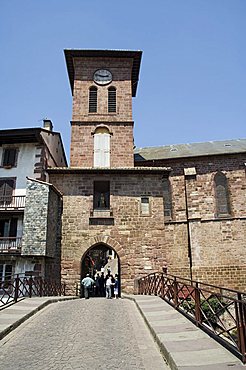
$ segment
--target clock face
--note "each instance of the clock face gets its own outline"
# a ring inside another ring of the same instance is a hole
[[[111,72],[105,69],[100,69],[96,71],[95,72],[93,78],[95,83],[99,84],[100,85],[104,85],[109,84],[112,80],[112,76]]]

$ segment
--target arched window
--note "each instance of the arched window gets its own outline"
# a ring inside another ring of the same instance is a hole
[[[99,127],[95,130],[94,139],[94,167],[110,167],[110,135],[109,130],[105,127]]]
[[[97,88],[93,86],[94,87],[90,87],[89,92],[89,113],[96,113],[97,111]]]
[[[116,111],[116,88],[114,87],[110,87],[108,90],[108,112],[115,113]]]
[[[214,178],[215,188],[215,192],[217,211],[217,215],[218,217],[222,217],[230,214],[230,207],[229,196],[228,185],[228,181],[225,175],[221,172],[217,172]]]
[[[172,218],[172,197],[170,180],[168,178],[164,178],[163,181],[163,194],[164,212],[164,216],[165,220],[171,220]]]

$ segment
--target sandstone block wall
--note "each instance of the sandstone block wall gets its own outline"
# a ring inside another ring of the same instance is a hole
[[[192,258],[192,274],[194,279],[231,288],[246,290],[246,207],[246,182],[245,169],[246,155],[234,155],[206,157],[200,158],[155,161],[154,166],[171,166],[173,170],[170,178],[172,193],[173,219],[165,222],[165,236],[169,266],[169,273],[184,276],[188,269],[181,268],[177,264],[181,252],[187,245],[187,226],[185,192],[186,185]],[[230,216],[226,218],[217,217],[214,177],[217,171],[222,171],[228,179],[229,195],[231,210]],[[191,168],[196,167],[196,177],[184,178],[184,168]],[[147,161],[144,165],[151,165]]]
[[[110,132],[110,167],[134,167],[133,144],[133,122],[107,122],[106,126],[107,126]],[[98,122],[83,123],[81,122],[72,122],[71,146],[70,155],[70,167],[93,167],[94,155],[94,133],[97,126],[102,124]]]
[[[132,60],[125,58],[74,58],[74,68],[75,72],[73,102],[72,126],[71,139],[70,166],[75,167],[93,167],[93,162],[94,138],[93,134],[97,125],[106,125],[111,133],[110,138],[110,167],[134,167],[133,150],[133,132],[132,109],[132,88],[131,84]],[[114,79],[109,85],[101,86],[93,82],[93,76],[95,71],[102,68],[110,70]],[[89,89],[92,85],[97,87],[97,113],[89,113]],[[108,87],[116,87],[116,113],[108,113]]]
[[[75,283],[80,281],[82,255],[92,246],[100,243],[104,243],[115,250],[120,260],[122,291],[133,292],[134,278],[155,271],[162,271],[162,267],[166,265],[168,256],[167,243],[172,249],[172,241],[165,239],[163,206],[162,187],[161,175],[104,175],[76,174],[72,176],[68,174],[51,175],[51,181],[63,194],[62,241],[62,280],[68,284],[70,291],[74,292]],[[110,180],[110,203],[113,213],[113,224],[90,224],[90,216],[93,205],[93,183],[97,180]],[[140,210],[141,196],[149,196],[150,202],[150,216],[142,216]],[[177,239],[176,248],[179,252],[179,259],[180,267],[187,265],[187,253],[185,249],[181,251],[182,246]]]

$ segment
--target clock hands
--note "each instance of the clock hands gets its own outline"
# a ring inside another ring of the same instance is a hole
[[[109,77],[109,75],[107,73],[106,75],[96,74],[97,77],[106,78],[104,77]]]

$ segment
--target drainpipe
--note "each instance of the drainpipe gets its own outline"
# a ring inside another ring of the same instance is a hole
[[[188,201],[187,188],[187,179],[194,179],[196,176],[196,170],[193,166],[193,168],[184,168],[184,179],[185,199],[185,204],[186,218],[187,230],[187,234],[188,254],[189,260],[190,276],[191,280],[193,279],[192,272],[192,258],[191,239],[190,223],[189,216]]]

